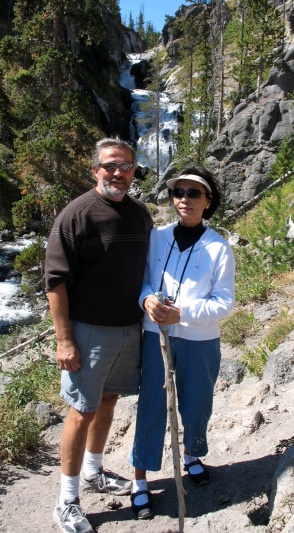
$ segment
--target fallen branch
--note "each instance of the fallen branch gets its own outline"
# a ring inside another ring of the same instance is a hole
[[[11,356],[17,353],[23,349],[25,347],[33,342],[37,341],[42,340],[48,336],[49,335],[54,333],[54,327],[52,326],[43,332],[28,340],[12,348],[6,352],[2,354],[0,354],[0,359],[1,359],[7,356]]]
[[[266,193],[267,192],[283,184],[289,179],[290,179],[294,172],[293,171],[289,171],[283,176],[272,183],[267,187],[251,199],[246,202],[238,209],[235,212],[228,215],[227,218],[228,221],[231,221],[255,205]]]

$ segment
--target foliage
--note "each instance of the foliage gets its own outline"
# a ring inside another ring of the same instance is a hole
[[[29,176],[25,181],[21,200],[13,204],[12,211],[13,222],[16,229],[20,232],[27,231],[33,228],[37,224],[39,233],[47,236],[53,223],[54,219],[64,206],[69,202],[70,198],[69,194],[63,189],[59,183],[40,188],[37,180]]]
[[[25,407],[30,401],[47,401],[51,399],[53,390],[57,392],[59,385],[60,373],[56,363],[49,360],[42,353],[41,356],[31,358],[23,364],[19,364],[11,370],[3,372],[6,381],[4,388],[6,397],[12,406],[16,408],[21,407]]]
[[[294,132],[291,134],[284,137],[280,145],[275,162],[271,166],[270,170],[267,176],[274,180],[284,177],[288,172],[293,172],[294,168],[294,155],[293,151],[294,139]]]
[[[38,335],[52,326],[52,320],[50,315],[37,324],[32,324],[24,326],[17,326],[10,329],[9,333],[0,335],[0,353],[3,353],[11,349],[19,344],[23,339],[32,338]]]
[[[269,348],[265,342],[259,346],[251,350],[245,349],[244,355],[241,359],[241,363],[245,366],[250,373],[255,375],[261,377],[264,371],[268,358],[270,352]]]
[[[260,87],[264,77],[267,68],[272,65],[274,58],[278,56],[281,50],[284,32],[284,24],[275,5],[267,0],[245,0],[240,4],[241,16],[241,30],[238,41],[237,62],[233,68],[233,76],[238,81],[239,87],[239,98],[245,98],[254,88],[254,84],[257,85],[256,92],[257,99],[259,97]],[[236,17],[240,17],[240,13],[236,11]]]
[[[254,323],[254,318],[253,313],[249,313],[245,310],[241,309],[237,309],[228,317],[222,321],[221,328],[222,340],[232,346],[238,346],[242,345],[246,336],[248,335],[252,328]]]
[[[144,17],[144,8],[141,7],[139,13],[138,17],[136,21],[134,21],[131,11],[129,15],[128,27],[138,32],[141,38],[145,43],[147,49],[153,48],[157,43],[160,36],[160,32],[157,32],[152,22],[150,21],[145,22]]]
[[[43,442],[40,431],[40,425],[35,414],[31,411],[25,413],[24,409],[17,408],[7,400],[5,396],[0,399],[0,464],[7,461],[16,461],[24,458],[28,451],[37,449]]]
[[[141,183],[141,189],[143,194],[145,194],[151,191],[152,189],[156,184],[156,180],[154,176],[152,171],[148,171],[143,180]]]
[[[152,217],[156,216],[158,213],[158,206],[154,204],[150,203],[146,203],[145,205],[147,208],[149,212]]]
[[[244,355],[241,360],[250,373],[261,377],[263,373],[269,356],[275,350],[279,344],[283,342],[288,334],[293,331],[294,325],[294,319],[288,311],[283,310],[280,317],[276,320],[274,325],[271,328],[266,337],[261,344],[251,350],[247,349],[244,350]]]
[[[0,169],[0,202],[2,214],[2,222],[0,219],[0,229],[4,229],[6,225],[7,226],[11,227],[12,224],[11,211],[13,203],[19,199],[20,195],[19,191],[15,184],[14,184],[9,181],[4,173],[2,173]],[[0,150],[0,159],[1,157],[1,148]]]
[[[287,309],[283,308],[281,313],[277,320],[275,320],[273,324],[269,330],[267,336],[267,341],[273,350],[281,343],[283,342],[288,334],[293,331],[294,327],[294,317],[291,313],[291,309]]]
[[[294,262],[294,247],[285,240],[285,228],[286,217],[289,212],[289,194],[293,193],[293,180],[283,186],[267,193],[258,206],[250,213],[238,221],[235,230],[242,229],[242,235],[250,242],[250,246],[235,248],[236,262],[236,300],[243,303],[256,299],[265,300],[272,289],[276,276],[291,269]]]
[[[235,251],[236,263],[236,301],[242,304],[244,304],[255,300],[266,301],[274,286],[269,266],[263,262],[263,257],[254,255],[251,251],[246,248],[241,248]]]
[[[33,410],[25,410],[26,405],[32,401],[43,401],[51,402],[53,397],[57,396],[57,392],[59,388],[60,373],[55,363],[49,360],[38,351],[38,357],[31,357],[23,364],[19,364],[11,370],[3,372],[5,379],[4,392],[0,399],[0,463],[6,460],[14,460],[23,458],[28,450],[33,450],[40,446],[42,442],[41,429],[40,425]]]
[[[213,105],[213,94],[209,88],[212,77],[212,52],[209,40],[209,25],[206,11],[202,10],[200,14],[195,18],[180,19],[178,26],[182,34],[180,50],[181,64],[181,83],[188,87],[188,92],[183,109],[181,123],[177,137],[177,143],[178,147],[175,159],[176,167],[178,168],[192,160],[200,163],[204,160],[206,148],[212,140],[213,130],[213,126],[211,122],[211,113]]]
[[[45,241],[41,236],[37,236],[35,240],[31,245],[20,252],[17,256],[15,260],[14,265],[15,269],[23,275],[30,283],[31,289],[33,293],[40,288],[44,288],[44,273],[45,251]]]
[[[91,91],[88,85],[90,74],[84,58],[93,51],[94,42],[97,48],[105,37],[109,37],[112,29],[106,28],[104,14],[109,11],[115,17],[118,13],[118,4],[116,0],[106,0],[102,3],[91,0],[82,3],[74,3],[69,0],[42,0],[38,3],[25,0],[16,0],[14,4],[13,33],[2,38],[0,42],[0,80],[1,126],[0,130],[1,140],[11,151],[13,156],[13,177],[24,183],[31,179],[35,186],[26,198],[22,200],[17,210],[18,226],[27,222],[30,207],[33,217],[39,217],[40,207],[38,203],[46,185],[55,186],[62,183],[63,187],[77,194],[85,191],[89,180],[85,168],[89,168],[93,144],[101,135],[95,109],[90,95]],[[47,210],[43,203],[42,215]],[[9,175],[6,167],[4,175]],[[53,222],[51,214],[49,223]],[[28,187],[23,186],[23,191]]]

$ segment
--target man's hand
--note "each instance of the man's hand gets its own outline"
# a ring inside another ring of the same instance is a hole
[[[71,340],[63,340],[59,341],[57,345],[56,360],[58,366],[61,370],[74,371],[79,370],[80,366],[80,353],[78,348],[76,344]]]
[[[80,369],[80,354],[79,349],[73,340],[72,335],[69,317],[68,297],[66,285],[64,282],[48,292],[48,297],[51,314],[52,316],[56,334],[57,343],[56,361],[58,366],[61,370],[76,371]]]

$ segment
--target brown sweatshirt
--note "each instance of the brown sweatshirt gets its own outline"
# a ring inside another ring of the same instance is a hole
[[[139,323],[143,315],[138,303],[142,284],[150,231],[152,226],[152,219],[147,209],[142,203],[128,195],[120,202],[113,202],[102,196],[94,188],[68,204],[55,220],[47,245],[45,266],[46,286],[49,291],[61,283],[66,282],[68,294],[70,319],[86,323],[105,326],[126,326]]]

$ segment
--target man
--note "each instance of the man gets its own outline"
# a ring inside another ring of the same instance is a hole
[[[50,308],[55,328],[57,341],[57,363],[62,371],[61,395],[70,405],[61,440],[61,492],[52,516],[63,532],[93,532],[92,528],[79,504],[79,482],[83,489],[98,492],[110,492],[121,495],[130,493],[132,482],[102,469],[103,451],[112,422],[114,409],[119,394],[137,394],[140,378],[141,312],[138,301],[142,283],[152,219],[144,205],[127,194],[132,182],[136,165],[136,154],[129,144],[119,139],[103,139],[96,144],[93,162],[93,173],[98,182],[96,187],[72,201],[60,214],[53,225],[46,252],[46,282]]]

